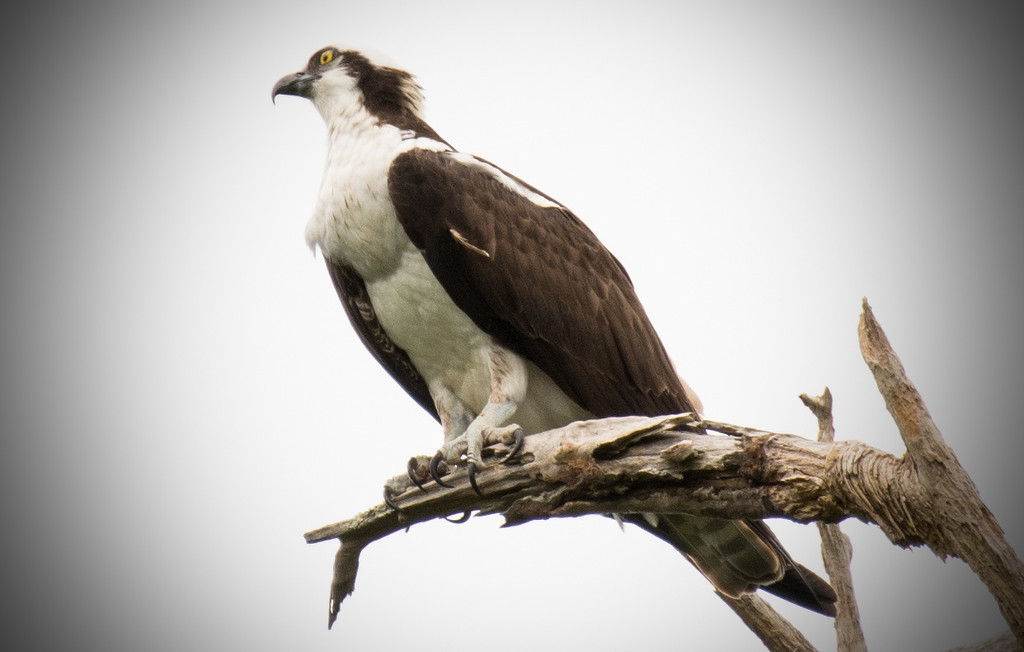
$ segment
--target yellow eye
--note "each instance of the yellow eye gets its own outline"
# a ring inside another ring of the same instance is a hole
[[[334,54],[332,50],[328,50],[323,52],[320,56],[319,61],[321,65],[325,65],[331,62],[334,58]]]

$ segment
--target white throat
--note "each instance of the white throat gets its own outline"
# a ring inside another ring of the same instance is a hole
[[[416,138],[413,133],[381,122],[365,109],[358,91],[347,76],[339,75],[331,79],[331,89],[325,92],[319,89],[314,101],[328,127],[328,149],[322,181],[316,205],[305,231],[306,242],[311,248],[318,247],[327,258],[350,265],[365,280],[369,281],[394,271],[403,250],[412,246],[395,216],[387,186],[389,167],[396,156],[415,147],[437,150],[448,149],[444,144],[428,139]]]

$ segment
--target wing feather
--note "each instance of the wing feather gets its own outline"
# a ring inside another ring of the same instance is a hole
[[[389,176],[389,190],[399,221],[453,301],[483,330],[539,366],[579,405],[597,416],[665,414],[693,410],[680,381],[621,264],[574,214],[552,200],[548,206],[534,200],[547,196],[478,158],[471,166],[448,153],[414,149],[395,158]]]

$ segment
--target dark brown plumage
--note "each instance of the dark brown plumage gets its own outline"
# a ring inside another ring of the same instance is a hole
[[[677,375],[636,294],[624,268],[579,219],[563,206],[543,207],[507,189],[490,174],[453,161],[442,153],[414,150],[395,158],[388,187],[401,224],[451,298],[481,329],[497,337],[503,344],[537,364],[579,405],[597,417],[670,414],[694,411]],[[452,237],[452,229],[490,257],[481,256]]]

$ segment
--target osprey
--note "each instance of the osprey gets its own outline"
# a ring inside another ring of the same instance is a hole
[[[408,72],[375,63],[359,52],[328,47],[313,54],[304,70],[278,80],[271,96],[292,95],[310,99],[328,126],[328,153],[317,202],[305,234],[310,248],[319,248],[349,320],[370,352],[411,397],[440,422],[444,440],[430,468],[437,480],[437,461],[457,464],[465,456],[472,480],[480,463],[484,440],[549,430],[580,419],[632,415],[654,416],[698,411],[700,402],[677,374],[622,265],[569,209],[534,187],[479,157],[457,151],[421,118],[422,91]],[[625,514],[621,516],[671,543],[724,594],[735,598],[760,587],[823,614],[834,615],[835,594],[826,582],[792,560],[762,521],[730,521],[697,516]]]

